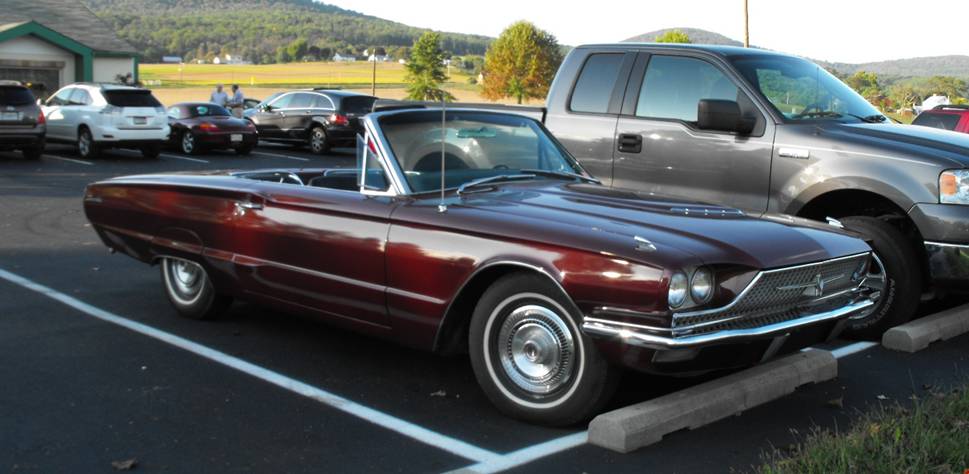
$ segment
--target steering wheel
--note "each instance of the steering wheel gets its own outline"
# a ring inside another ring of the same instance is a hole
[[[497,164],[499,165],[495,165],[492,169],[497,170],[506,170],[510,169],[507,165],[501,164]]]
[[[808,105],[799,113],[794,116],[797,117],[802,117],[806,115],[810,115],[812,110],[816,110],[818,112],[824,112],[823,105],[819,102],[815,102]]]

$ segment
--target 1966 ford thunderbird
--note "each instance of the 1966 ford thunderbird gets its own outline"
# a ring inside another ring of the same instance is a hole
[[[733,209],[657,198],[605,187],[589,176],[539,122],[518,115],[466,109],[381,111],[364,117],[366,135],[359,138],[356,169],[297,169],[130,176],[90,184],[84,197],[87,217],[107,246],[145,262],[159,263],[165,292],[178,313],[191,318],[213,318],[235,297],[318,316],[335,324],[441,353],[468,351],[480,386],[499,409],[514,417],[545,424],[571,424],[594,415],[612,395],[621,366],[652,373],[683,375],[744,366],[834,337],[849,317],[861,315],[872,306],[881,285],[869,270],[871,250],[864,241],[830,226],[784,217],[751,217]]]

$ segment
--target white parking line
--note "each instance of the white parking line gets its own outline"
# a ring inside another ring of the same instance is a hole
[[[831,351],[832,355],[838,359],[864,351],[876,346],[878,346],[878,343],[866,341],[862,341],[847,345]]]
[[[42,157],[47,158],[65,161],[91,166],[95,164],[94,163],[86,161],[75,159],[58,156],[55,155],[43,154]]]
[[[586,444],[588,439],[588,431],[582,431],[517,450],[502,456],[497,459],[468,466],[451,472],[452,473],[473,473],[484,474],[498,472],[529,463],[535,460]]]
[[[307,158],[278,154],[259,151],[254,151],[250,154],[256,155],[260,155],[288,159],[302,161],[307,162],[311,160]]]
[[[196,162],[203,163],[211,163],[206,160],[177,155],[165,153],[161,153],[160,156],[166,158],[178,159],[183,160]]]
[[[478,463],[495,463],[505,456],[439,433],[358,403],[257,365],[170,333],[122,317],[90,305],[70,296],[0,268],[0,278],[58,301],[94,318],[117,325],[187,351],[212,361],[239,371],[292,392],[315,400],[326,405],[426,444]]]

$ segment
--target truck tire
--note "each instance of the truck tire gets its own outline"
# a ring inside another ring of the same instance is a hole
[[[530,422],[553,426],[565,426],[587,420],[599,412],[613,394],[617,386],[620,370],[605,360],[589,337],[583,334],[579,327],[581,318],[570,299],[546,277],[525,273],[514,273],[499,279],[488,288],[477,304],[472,316],[469,334],[469,348],[473,371],[481,388],[496,407],[506,415]]]
[[[877,218],[865,216],[852,216],[839,219],[845,228],[858,233],[869,239],[876,255],[885,269],[884,285],[879,299],[874,309],[849,321],[845,334],[850,337],[868,339],[879,339],[887,329],[909,321],[915,314],[919,306],[922,290],[922,277],[920,261],[908,237],[897,228]]]

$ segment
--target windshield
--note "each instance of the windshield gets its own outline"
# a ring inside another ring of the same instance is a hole
[[[885,117],[861,96],[845,84],[822,68],[808,61],[798,58],[774,56],[744,57],[732,59],[733,64],[750,83],[759,90],[786,119],[794,121],[826,119],[845,119],[856,122],[860,120],[876,122],[884,121]]]
[[[375,97],[367,96],[352,96],[343,98],[341,102],[342,110],[343,114],[358,115],[365,115],[371,112],[374,103],[376,99]]]
[[[470,181],[494,176],[526,174],[531,170],[571,173],[584,173],[576,161],[534,120],[516,115],[469,111],[447,112],[444,139],[445,188],[455,188]],[[389,115],[381,118],[379,122],[385,137],[402,170],[409,185],[415,193],[439,190],[441,186],[442,148],[441,111],[416,111]]]
[[[220,116],[227,116],[231,115],[228,110],[220,106],[213,104],[206,104],[204,105],[199,105],[189,106],[189,112],[191,117]]]

